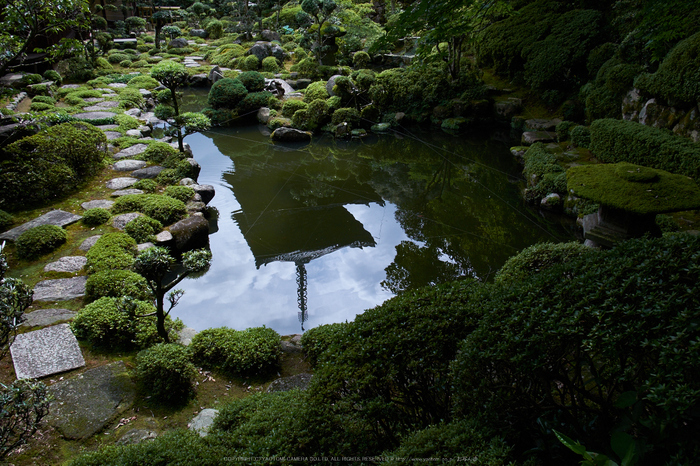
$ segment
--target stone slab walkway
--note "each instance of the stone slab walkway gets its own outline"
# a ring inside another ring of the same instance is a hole
[[[32,228],[43,225],[54,225],[64,227],[80,220],[82,216],[59,210],[53,210],[35,219],[0,234],[0,240],[16,241],[19,236],[26,231]]]
[[[44,271],[47,272],[53,271],[56,272],[68,272],[72,273],[79,272],[85,266],[87,262],[87,258],[84,256],[65,256],[54,262],[49,263],[44,267]]]
[[[34,288],[34,301],[59,301],[68,300],[84,296],[87,277],[83,276],[78,277],[39,281]]]
[[[76,339],[68,324],[60,324],[35,331],[17,335],[10,349],[17,379],[39,378],[84,366],[85,362]]]
[[[59,322],[74,319],[76,312],[65,309],[56,309],[52,308],[50,309],[40,309],[24,314],[25,321],[20,325],[23,327],[45,327]]]

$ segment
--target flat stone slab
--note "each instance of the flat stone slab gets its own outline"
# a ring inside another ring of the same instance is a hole
[[[83,276],[76,277],[41,281],[36,284],[34,290],[33,301],[58,301],[69,300],[85,296],[85,286],[87,277]]]
[[[306,373],[301,373],[293,376],[276,379],[268,387],[267,392],[282,392],[297,389],[306,390],[308,387],[312,378],[312,374]]]
[[[127,130],[126,132],[126,136],[131,137],[137,138],[137,139],[142,137],[143,136],[141,132],[137,129],[133,129],[131,130]]]
[[[126,88],[127,86],[127,84],[123,83],[111,83],[107,85],[109,86],[107,87],[116,88]],[[117,41],[119,41],[118,39]]]
[[[96,235],[90,237],[86,239],[80,244],[79,249],[85,251],[89,250],[101,236],[102,235]]]
[[[81,207],[86,210],[94,208],[110,209],[114,203],[114,201],[108,200],[94,200],[86,202],[81,204]]]
[[[129,177],[121,177],[119,178],[115,178],[111,180],[107,181],[106,186],[109,189],[118,190],[127,188],[139,181],[137,178]]]
[[[146,166],[147,162],[136,160],[127,159],[123,159],[118,161],[113,164],[113,169],[117,171],[131,171],[140,169]]]
[[[32,228],[43,225],[55,225],[60,227],[64,227],[80,220],[82,216],[59,210],[53,210],[35,219],[0,234],[0,240],[16,241],[19,236],[26,231]]]
[[[164,167],[160,166],[152,166],[133,171],[131,174],[133,177],[141,179],[152,179],[157,177],[160,172],[164,170]]]
[[[555,132],[541,131],[534,131],[530,132],[523,132],[521,138],[521,143],[524,145],[531,145],[537,142],[551,142],[556,141],[557,136]]]
[[[72,115],[76,118],[86,120],[97,120],[111,118],[115,117],[116,113],[112,112],[100,111],[93,112],[85,112]]]
[[[121,132],[115,131],[104,131],[107,140],[114,140],[124,136]]]
[[[47,420],[52,425],[65,437],[71,439],[79,439],[86,438],[95,434],[101,430],[118,415],[131,407],[134,401],[136,389],[128,374],[128,369],[122,360],[117,362],[88,370],[73,378],[56,383],[49,388],[50,392],[54,397]]]
[[[119,230],[124,230],[125,226],[130,222],[135,219],[144,215],[141,213],[134,212],[130,213],[127,213],[114,217],[112,221],[112,226]]]
[[[144,192],[143,190],[137,189],[126,189],[122,190],[119,190],[115,191],[110,195],[113,197],[119,197],[127,195],[136,194],[143,194]]]
[[[49,263],[44,267],[44,271],[47,272],[53,271],[56,272],[72,272],[70,273],[79,272],[85,266],[87,262],[87,258],[84,256],[66,256],[61,258],[57,261]]]
[[[36,310],[32,312],[24,314],[25,321],[20,325],[23,327],[45,327],[59,322],[74,319],[76,312],[65,309],[59,309],[51,308],[49,309],[44,309]]]
[[[137,155],[143,153],[149,147],[145,144],[136,144],[120,151],[112,156],[116,159],[132,158]]]
[[[10,349],[17,379],[39,378],[85,366],[85,362],[76,339],[68,324],[60,324],[35,331],[17,335]]]
[[[156,244],[160,244],[167,243],[173,241],[173,236],[169,231],[165,230],[156,235]]]
[[[86,102],[91,103],[97,103],[105,101],[103,97],[99,97],[97,98],[88,98],[82,99]]]
[[[156,246],[151,242],[145,242],[147,243],[143,243],[137,244],[137,250],[139,253],[144,251],[145,250]]]
[[[188,425],[188,428],[198,433],[201,437],[205,437],[208,433],[215,419],[219,412],[219,410],[213,409],[204,409],[192,419]]]
[[[113,124],[109,125],[99,125],[95,127],[103,131],[115,130],[115,129],[119,128],[119,125]]]
[[[106,102],[101,102],[95,105],[83,107],[83,110],[89,112],[100,112],[106,109],[114,108],[118,106],[120,102],[112,101],[104,101]]]

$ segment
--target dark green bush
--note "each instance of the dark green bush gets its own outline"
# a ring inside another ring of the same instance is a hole
[[[254,111],[266,106],[272,94],[266,90],[262,92],[249,92],[245,97],[239,104],[239,113],[242,114]]]
[[[570,136],[570,130],[578,125],[574,122],[565,120],[557,124],[555,131],[556,131],[558,140],[561,142],[569,140]]]
[[[249,55],[243,59],[242,68],[243,69],[250,71],[256,71],[260,66],[260,62],[258,58],[254,55]]]
[[[0,171],[0,197],[10,206],[26,206],[46,202],[72,191],[83,181],[94,174],[102,166],[106,147],[106,137],[102,131],[87,123],[79,122],[68,122],[53,126],[35,135],[26,137],[7,146],[0,156],[2,167]]]
[[[326,88],[326,81],[315,81],[308,85],[304,91],[304,102],[310,103],[318,99],[328,99],[329,95]]]
[[[169,144],[162,142],[155,142],[150,144],[143,154],[143,158],[148,161],[158,164],[162,163],[169,157],[176,156],[180,152]]]
[[[584,148],[588,148],[590,144],[590,135],[591,133],[589,128],[585,126],[576,126],[570,131],[571,143],[576,147]]]
[[[135,183],[132,187],[136,189],[139,189],[147,193],[153,193],[158,189],[158,185],[155,180],[149,179],[142,179]]]
[[[641,66],[637,65],[624,63],[621,59],[615,56],[604,63],[599,69],[594,81],[583,87],[580,93],[586,105],[586,116],[589,121],[601,118],[621,118],[622,102],[625,96],[632,88],[635,78],[642,70]]]
[[[56,85],[60,86],[62,83],[62,79],[60,74],[54,70],[53,69],[49,69],[43,73],[43,78],[49,81],[54,81]]]
[[[4,231],[8,229],[14,222],[12,215],[8,213],[3,210],[0,210],[0,231]]]
[[[173,169],[165,169],[158,174],[156,178],[156,182],[160,185],[164,186],[177,184],[183,177],[179,175],[177,170]]]
[[[291,118],[295,112],[302,109],[306,109],[309,105],[307,103],[301,100],[293,99],[287,99],[284,103],[282,107],[282,115],[287,118]]]
[[[547,173],[558,173],[564,171],[562,167],[557,164],[557,160],[555,155],[548,151],[543,143],[535,143],[524,153],[524,168],[523,173],[528,180],[531,180],[533,176],[540,178]]]
[[[502,267],[496,274],[494,278],[494,283],[511,282],[516,282],[525,279],[538,273],[543,270],[582,256],[585,254],[593,254],[597,251],[577,242],[569,242],[567,243],[539,243],[524,249],[518,254],[508,259]]]
[[[602,161],[609,163],[626,162],[659,169],[678,174],[682,174],[695,179],[700,178],[700,146],[686,139],[659,129],[628,121],[609,119],[601,119],[593,122],[590,127],[590,144],[589,149]]]
[[[187,211],[184,203],[171,197],[153,194],[134,194],[120,197],[115,202],[112,208],[113,213],[117,214],[131,212],[140,212],[166,225],[172,224],[186,215]]]
[[[265,86],[265,79],[259,72],[253,71],[245,71],[237,76],[237,78],[244,86],[248,92],[259,92],[263,90]]]
[[[129,59],[129,55],[128,55],[124,53],[113,53],[109,55],[108,54],[107,60],[112,64],[118,64],[124,61]]]
[[[360,121],[360,113],[354,108],[339,108],[333,112],[331,121],[333,125],[337,125],[344,122],[348,123],[354,127],[358,125]]]
[[[179,200],[185,203],[189,201],[195,194],[195,190],[188,186],[177,186],[169,186],[165,189],[164,194],[171,197]]]
[[[104,270],[93,274],[89,276],[86,283],[85,294],[87,302],[93,301],[103,297],[119,297],[126,296],[141,300],[149,300],[151,297],[146,280],[140,275],[128,270]]]
[[[67,239],[67,233],[63,228],[53,225],[42,225],[30,229],[21,234],[17,239],[15,245],[20,258],[30,260],[53,251],[65,243]]]
[[[144,215],[145,216],[140,216],[129,222],[125,227],[124,231],[138,243],[144,243],[155,239],[154,235],[160,232],[163,226],[159,221]]]
[[[96,226],[101,225],[107,222],[111,217],[111,215],[109,211],[103,208],[94,208],[86,210],[83,214],[82,219],[82,223],[87,226]]]
[[[235,108],[245,97],[248,91],[241,81],[237,79],[224,78],[219,80],[212,86],[208,96],[208,104],[215,109],[224,108]]]
[[[337,341],[341,339],[349,324],[345,323],[335,323],[318,326],[307,331],[302,335],[301,342],[304,352],[312,366],[316,366],[319,358],[327,349]]]
[[[358,51],[353,54],[353,68],[360,69],[367,68],[371,61],[371,58],[367,52],[362,51]]]
[[[192,340],[191,348],[194,362],[210,368],[218,368],[230,374],[255,374],[267,372],[278,364],[280,348],[280,336],[273,330],[265,327],[251,328],[241,331],[225,328],[208,329],[198,333]]]
[[[280,66],[278,61],[274,56],[270,56],[263,59],[262,64],[262,71],[267,72],[276,73],[280,71]]]
[[[103,297],[80,309],[70,326],[78,339],[87,341],[93,345],[102,349],[116,351],[146,348],[162,340],[157,333],[155,316],[137,317],[155,312],[155,308],[150,303],[129,298]],[[166,317],[166,328],[173,337],[183,326],[181,321],[173,321]]]
[[[161,343],[139,353],[136,359],[136,377],[145,392],[160,402],[168,404],[180,404],[194,396],[194,384],[196,373],[196,369],[189,359],[190,354],[187,348],[177,344]]]
[[[103,234],[89,250],[86,255],[87,259],[86,268],[90,274],[96,272],[130,268],[134,262],[137,250],[135,241],[129,235],[119,232]]]
[[[206,27],[207,37],[214,40],[219,39],[223,36],[224,32],[224,28],[222,22],[217,20],[214,20],[208,23]]]

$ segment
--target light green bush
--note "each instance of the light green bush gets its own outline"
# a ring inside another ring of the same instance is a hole
[[[103,208],[94,208],[86,210],[83,214],[82,219],[82,223],[87,226],[96,226],[101,225],[105,223],[110,219],[111,215],[109,211]]]
[[[126,296],[145,301],[152,298],[146,280],[140,275],[128,270],[105,270],[92,274],[87,278],[85,292],[85,297],[88,302],[96,300],[103,297],[112,297],[116,298]]]
[[[287,99],[284,103],[282,107],[282,114],[284,117],[291,118],[295,112],[302,109],[306,109],[309,105],[307,103],[301,100],[295,99]]]
[[[89,250],[86,255],[87,259],[86,270],[90,273],[94,273],[102,271],[122,269],[128,269],[133,265],[137,250],[135,241],[128,234],[118,232],[103,234]]]
[[[204,330],[195,335],[190,346],[194,362],[210,368],[218,368],[228,373],[246,375],[259,374],[269,371],[277,365],[280,352],[280,336],[273,330],[265,327],[251,328],[243,331],[239,331],[223,327]]]
[[[42,225],[30,229],[21,234],[15,242],[17,253],[22,259],[30,260],[53,251],[65,243],[67,239],[67,234],[65,230],[55,225]]]
[[[169,186],[164,190],[164,195],[177,199],[185,203],[189,201],[195,194],[195,190],[188,186],[181,186]]]
[[[112,208],[113,213],[140,212],[160,222],[165,225],[169,225],[179,220],[185,216],[187,211],[184,203],[171,197],[153,194],[133,194],[120,197],[115,202]]]
[[[328,99],[329,95],[326,89],[326,81],[317,81],[310,84],[307,87],[304,92],[304,102],[310,103],[318,99]]]
[[[158,233],[162,230],[162,223],[154,219],[144,215],[145,216],[140,216],[129,222],[125,227],[124,231],[138,243],[143,243],[155,240],[154,235]]]

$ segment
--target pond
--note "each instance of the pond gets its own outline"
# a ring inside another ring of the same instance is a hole
[[[285,335],[328,323],[350,321],[359,313],[376,306],[403,290],[468,277],[489,280],[508,258],[536,242],[572,240],[573,234],[556,220],[548,220],[524,204],[519,193],[524,185],[520,168],[507,148],[512,142],[499,133],[452,136],[438,131],[416,133],[404,129],[390,134],[340,142],[327,135],[315,137],[311,145],[273,144],[264,125],[217,129],[185,138],[202,168],[198,183],[214,185],[217,194],[210,204],[218,210],[218,220],[214,222],[210,242],[213,258],[209,272],[197,278],[184,280],[179,286],[187,292],[171,314],[197,330],[222,326],[238,329],[266,325]]]

